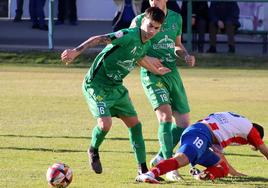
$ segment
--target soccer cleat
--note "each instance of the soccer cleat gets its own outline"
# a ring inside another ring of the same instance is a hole
[[[88,149],[87,154],[88,152],[89,162],[89,163],[91,167],[95,173],[100,174],[102,173],[102,166],[100,160],[99,154],[97,150]]]
[[[159,184],[160,182],[154,178],[149,175],[150,174],[145,173],[145,174],[138,175],[135,180],[138,182],[150,183],[155,184]]]
[[[166,179],[169,181],[179,181],[184,179],[179,175],[179,174],[177,170],[172,170],[174,171],[171,171],[167,173],[166,174]]]
[[[155,157],[150,160],[150,166],[151,168],[156,166],[158,164],[163,160],[164,160],[164,158],[157,154]]]

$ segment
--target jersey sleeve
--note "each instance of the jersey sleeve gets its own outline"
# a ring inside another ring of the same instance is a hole
[[[262,139],[261,138],[261,137],[259,133],[255,127],[252,127],[252,128],[249,133],[247,137],[248,143],[256,147],[257,147],[263,144],[264,143]]]
[[[113,45],[118,45],[122,46],[126,45],[131,41],[131,37],[128,35],[128,31],[124,30],[119,30],[119,31],[107,34],[107,35],[111,40]]]

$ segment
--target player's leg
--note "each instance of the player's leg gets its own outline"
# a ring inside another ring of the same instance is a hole
[[[180,77],[179,72],[178,74],[170,78],[169,81],[173,86],[172,88],[174,88],[170,92],[170,97],[172,102],[171,104],[173,113],[174,121],[175,119],[175,124],[172,128],[173,135],[174,147],[177,145],[183,132],[184,128],[187,128],[190,124],[190,109],[186,92],[182,81]]]
[[[91,168],[98,174],[102,173],[102,166],[100,161],[99,152],[99,148],[103,141],[104,141],[105,137],[110,129],[112,125],[112,121],[111,117],[102,117],[97,119],[98,124],[95,126],[92,132],[92,137],[90,146],[88,150],[89,159],[90,159]]]
[[[172,113],[171,106],[168,104],[164,104],[160,106],[155,110],[159,123],[158,134],[158,138],[159,140],[161,153],[164,159],[167,159],[172,157],[173,151],[173,139],[171,130],[172,122]]]
[[[175,123],[172,123],[171,127],[172,141],[173,146],[171,147],[174,149],[176,147],[180,140],[180,137],[184,129],[185,128],[182,128]],[[155,166],[157,164],[162,160],[164,160],[164,159],[161,148],[160,149],[160,150],[157,155],[153,158],[151,159],[150,163],[151,167]]]
[[[159,163],[148,172],[145,174],[136,177],[136,181],[140,182],[153,183],[160,183],[156,181],[156,178],[171,171],[177,170],[177,169],[187,165],[189,162],[194,161],[198,157],[198,153],[197,149],[193,146],[192,147],[192,142],[197,138],[194,136],[187,136],[182,139],[181,143],[181,149],[180,147],[174,157],[169,159],[160,161]],[[205,147],[205,146],[206,145],[202,146]]]
[[[162,152],[165,159],[172,157],[172,147],[173,147],[171,130],[172,120],[172,111],[170,105],[169,94],[167,89],[165,85],[160,78],[154,75],[150,74],[150,75],[143,76],[141,77],[143,89],[144,89],[145,93],[151,104],[156,113],[159,123],[158,134],[158,138],[160,143],[160,147]]]
[[[137,117],[137,116],[130,117],[126,117],[120,116],[120,117],[124,122],[127,125],[129,134],[130,143],[134,152],[136,160],[138,164],[138,174],[146,173],[148,170],[146,162],[146,152],[144,140],[142,132],[142,125],[139,121]]]
[[[146,155],[144,139],[142,133],[142,125],[138,119],[137,114],[131,101],[128,92],[128,90],[123,86],[119,88],[117,88],[116,92],[118,93],[116,102],[113,106],[110,111],[112,115],[115,115],[119,117],[125,123],[128,128],[130,142],[135,155],[135,157],[138,163],[138,173],[143,173],[148,171],[146,163]]]
[[[188,158],[185,154],[181,153],[177,153],[174,157],[169,159],[165,160],[162,161],[145,174],[140,175],[136,177],[136,181],[140,182],[151,183],[160,183],[157,180],[158,177],[171,171],[177,170],[177,169],[187,165],[189,164],[189,162]]]
[[[181,79],[179,73],[173,73],[173,75],[163,78],[165,79],[165,83],[170,87],[167,88],[173,88],[169,90],[169,95],[171,103],[172,113],[174,120],[172,126],[171,125],[172,141],[173,145],[172,146],[172,152],[174,148],[175,148],[179,141],[184,128],[188,127],[190,123],[190,116],[189,114],[190,110],[186,93]],[[178,173],[178,171],[173,171],[166,174],[166,178],[171,181],[176,181],[181,179],[181,177]]]
[[[93,115],[97,120],[97,125],[93,128],[92,133],[92,137],[89,149],[88,148],[88,152],[89,162],[91,167],[95,172],[99,174],[102,173],[102,166],[100,161],[99,152],[99,148],[106,136],[112,125],[112,121],[110,111],[111,102],[110,102],[109,98],[104,90],[95,86],[85,85],[83,83],[82,89],[87,103],[90,110]]]
[[[180,140],[181,135],[185,128],[187,128],[190,124],[190,115],[189,113],[181,114],[176,111],[173,111],[173,116],[175,120],[176,123],[172,125],[172,129],[173,141],[173,148],[175,148],[179,142]]]
[[[158,137],[160,144],[160,150],[158,154],[150,161],[150,166],[154,166],[164,159],[168,159],[172,157],[174,145],[174,139],[173,134],[177,134],[177,126],[175,125],[175,129],[171,127],[174,126],[172,122],[172,113],[171,108],[169,104],[165,104],[163,105],[162,105],[156,109],[156,113],[159,121],[160,122],[158,132]],[[178,181],[182,179],[177,170],[172,171],[166,174],[166,179],[170,181]]]
[[[150,179],[154,179],[159,176],[173,170],[175,170],[186,165],[190,163],[193,165],[195,165],[197,161],[210,146],[212,142],[211,134],[209,129],[203,124],[198,123],[187,128],[184,132],[181,138],[181,145],[176,154],[173,158],[166,160],[162,161],[154,167],[148,172],[147,171],[146,175],[140,176],[137,177],[137,181],[146,182],[155,181]],[[150,178],[147,177],[150,176]]]
[[[213,179],[224,177],[228,175],[229,169],[228,165],[227,164],[224,160],[221,160],[219,156],[212,151],[212,150],[209,149],[198,159],[197,164],[207,167],[207,168],[195,176],[195,179],[206,180],[215,180]]]
[[[221,160],[220,162],[212,166],[208,167],[203,171],[204,175],[202,178],[202,173],[201,171],[200,178],[205,180],[207,179],[212,180],[213,180],[217,178],[227,177],[225,176],[227,176],[229,172],[229,168],[225,161]]]
[[[178,143],[180,139],[180,137],[184,129],[185,128],[189,126],[190,122],[190,113],[189,115],[190,110],[187,97],[186,92],[181,79],[179,73],[173,73],[173,75],[163,78],[165,82],[168,86],[168,88],[172,88],[169,92],[169,96],[171,103],[172,113],[175,123],[172,124],[171,129],[173,141],[173,146],[172,151]]]
[[[173,147],[171,148],[175,148],[180,139],[180,137],[184,129],[178,126],[174,123],[172,123],[171,131],[173,140],[172,139]],[[181,175],[179,174],[178,170],[174,170],[172,171],[171,171],[167,173],[166,174],[166,179],[170,181],[179,181],[183,179]]]

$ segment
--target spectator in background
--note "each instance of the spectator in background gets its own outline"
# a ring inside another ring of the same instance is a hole
[[[34,29],[38,29],[47,31],[48,29],[48,27],[45,21],[44,8],[44,6],[46,2],[46,0],[30,0],[30,4],[29,6],[30,10],[30,14],[31,20],[33,23],[32,28]]]
[[[239,15],[240,11],[237,2],[218,2],[212,1],[210,5],[209,12],[209,18],[210,22],[209,25],[210,47],[207,52],[210,53],[215,53],[217,52],[216,47],[216,35],[218,31],[222,31],[226,32],[228,39],[228,45],[229,49],[228,52],[231,53],[235,53],[235,42],[234,37],[236,29],[240,26],[239,19]]]
[[[24,0],[17,0],[16,2],[17,8],[16,9],[16,13],[15,17],[13,21],[16,22],[21,22],[22,21],[21,17],[22,19],[23,10],[23,6]]]
[[[193,1],[192,4],[192,25],[193,31],[198,33],[198,51],[199,53],[203,53],[204,49],[204,46],[205,34],[207,30],[208,20],[208,5],[206,1]],[[187,1],[183,1],[182,4],[181,10],[181,14],[183,19],[183,31],[186,32],[187,32]]]
[[[68,17],[70,25],[77,25],[77,13],[76,0],[58,0],[58,19],[55,24],[57,25],[61,25],[64,24],[65,18]]]
[[[117,31],[122,29],[124,28],[128,28],[130,25],[133,18],[139,13],[137,10],[138,5],[136,0],[114,0],[115,3],[118,7],[118,9],[112,22],[113,31]]]
[[[177,0],[167,0],[167,8],[171,10],[180,14],[181,12],[181,10],[179,6],[176,1]],[[150,7],[149,0],[142,0],[141,9],[142,14],[146,9]]]

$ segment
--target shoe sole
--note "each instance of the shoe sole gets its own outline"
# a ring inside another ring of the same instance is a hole
[[[145,183],[155,184],[159,184],[161,183],[157,180],[155,179],[151,179],[147,178],[145,179],[141,180],[143,179],[135,179],[136,182]]]
[[[144,182],[146,183],[155,184],[159,184],[160,182],[156,180],[152,179],[145,179]]]

